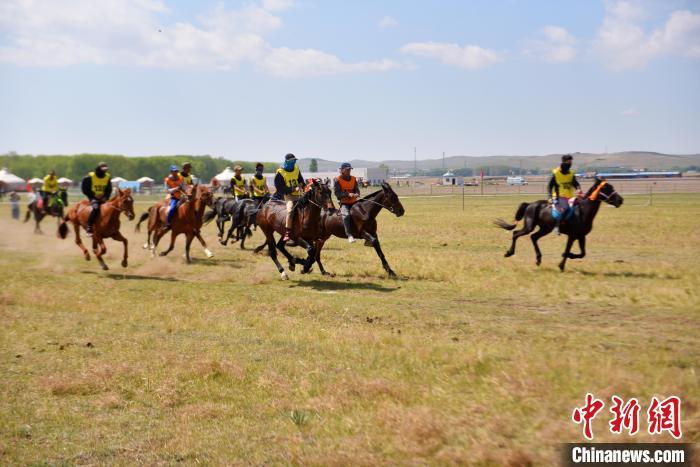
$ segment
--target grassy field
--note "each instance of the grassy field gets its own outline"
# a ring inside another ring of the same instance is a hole
[[[652,395],[682,397],[683,441],[700,442],[700,387],[697,374],[700,357],[700,194],[655,195],[653,206],[647,206],[647,196],[627,196],[621,209],[602,208],[588,242],[588,258],[569,261],[566,274],[556,269],[565,237],[543,238],[544,265],[536,269],[530,240],[522,240],[514,258],[503,258],[511,234],[489,224],[494,217],[511,219],[522,196],[468,198],[463,212],[460,198],[405,198],[406,216],[379,215],[380,237],[389,262],[401,278],[389,281],[372,249],[334,239],[327,243],[324,266],[338,277],[291,273],[291,281],[281,282],[270,259],[233,246],[219,247],[212,225],[204,233],[217,257],[207,260],[199,247],[193,245],[194,265],[182,264],[182,238],[171,257],[151,260],[141,248],[144,235],[133,234],[133,223],[122,222],[131,242],[130,267],[120,268],[121,245],[108,242],[110,272],[99,271],[95,261],[85,262],[71,239],[57,240],[51,220],[44,223],[45,236],[33,236],[31,225],[10,221],[7,204],[0,215],[0,464],[209,463],[336,465],[416,464],[548,465],[558,461],[560,443],[582,441],[581,427],[571,423],[571,413],[589,391],[606,402],[606,409],[594,421],[595,441],[669,441],[671,436],[614,436],[608,432],[610,396],[637,397],[642,404],[641,432],[647,430],[645,412]],[[251,248],[262,236],[256,233]]]

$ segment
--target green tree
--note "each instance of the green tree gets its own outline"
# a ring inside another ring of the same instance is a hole
[[[314,158],[312,158],[310,162],[309,168],[309,172],[318,172],[318,163],[316,159]]]

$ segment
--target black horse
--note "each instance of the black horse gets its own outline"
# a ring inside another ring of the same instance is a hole
[[[28,222],[33,213],[35,223],[35,228],[34,233],[42,234],[43,233],[40,227],[40,224],[44,217],[48,215],[57,217],[59,225],[60,224],[67,201],[67,195],[66,190],[61,189],[56,193],[49,194],[47,205],[40,208],[38,204],[42,197],[38,196],[27,206],[27,211],[25,216],[24,223]]]
[[[601,200],[617,208],[622,205],[623,199],[607,181],[596,178],[595,182],[578,205],[572,218],[561,223],[560,232],[567,235],[567,244],[558,268],[564,272],[566,259],[577,259],[585,257],[585,237],[591,232],[594,218],[597,214],[601,204]],[[505,253],[505,257],[511,257],[515,252],[515,245],[518,238],[530,234],[539,226],[539,230],[530,236],[536,253],[536,264],[540,266],[542,255],[537,243],[538,239],[550,233],[556,225],[547,201],[540,200],[532,203],[522,203],[517,210],[515,218],[517,222],[524,218],[524,225],[522,229],[514,231],[512,235],[512,244],[509,250]],[[514,230],[518,223],[510,224],[501,219],[496,219],[493,224],[507,230]],[[571,253],[572,245],[577,239],[581,250],[579,254]]]

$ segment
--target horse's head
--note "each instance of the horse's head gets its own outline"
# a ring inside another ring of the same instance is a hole
[[[117,188],[117,205],[121,211],[123,211],[129,220],[133,220],[135,218],[134,207],[134,201],[132,195],[131,189],[128,188],[123,190]]]
[[[589,191],[586,197],[592,201],[599,200],[601,199],[607,203],[617,208],[619,208],[623,203],[623,198],[616,191],[613,186],[604,179],[598,178],[596,176],[596,181]]]
[[[208,186],[202,185],[197,185],[197,197],[207,206],[212,206],[214,199],[213,194]]]
[[[306,199],[311,201],[318,206],[327,209],[333,207],[330,188],[319,178],[307,179],[307,183],[304,192]]]
[[[381,185],[383,191],[382,198],[382,204],[388,208],[388,210],[395,214],[398,218],[399,217],[403,216],[405,212],[404,208],[401,203],[397,194],[393,190],[389,184],[383,181]]]

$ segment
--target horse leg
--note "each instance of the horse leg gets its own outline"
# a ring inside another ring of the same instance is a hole
[[[570,251],[572,246],[575,239],[575,238],[571,236],[567,236],[567,243],[565,248],[565,252],[562,255],[562,260],[559,264],[559,268],[563,273],[565,266],[566,261],[570,256]]]
[[[119,232],[117,232],[112,238],[116,241],[120,241],[123,243],[124,247],[124,254],[123,259],[121,265],[126,268],[128,265],[128,240]]]
[[[90,259],[90,255],[88,250],[82,242],[80,235],[80,223],[76,221],[73,222],[75,234],[75,243],[79,246],[83,253],[85,260],[89,261]]]
[[[101,239],[97,235],[93,235],[93,251],[100,265],[103,270],[108,270],[108,267],[102,258],[102,255],[106,253],[106,247]]]
[[[570,253],[568,257],[570,259],[579,259],[584,258],[586,254],[585,249],[585,236],[582,236],[577,239],[579,244],[580,250],[581,250],[579,254]]]
[[[189,264],[191,263],[190,252],[190,247],[192,242],[194,238],[194,234],[190,233],[186,234],[185,255],[186,262]]]
[[[286,250],[285,245],[286,242],[284,242],[281,237],[277,244],[276,243],[276,248],[285,256],[288,261],[288,266],[290,270],[291,271],[295,271],[296,258],[295,258]]]
[[[271,233],[267,238],[268,254],[275,264],[277,268],[280,273],[282,280],[288,280],[289,277],[277,258],[276,246],[274,241],[274,237]]]
[[[233,232],[236,228],[236,227],[232,221],[231,225],[226,235],[226,238],[220,240],[220,243],[225,246],[227,245],[228,241],[232,236]]]
[[[397,277],[396,273],[392,270],[385,257],[381,249],[380,243],[377,237],[375,237],[370,234],[366,232],[362,236],[371,243],[375,250],[382,263],[383,267],[388,274],[390,278],[395,278]]]
[[[319,238],[316,242],[316,262],[319,266],[322,275],[326,276],[335,277],[335,274],[327,272],[324,268],[321,261],[321,252],[323,247],[325,243],[324,239]]]
[[[197,231],[195,235],[198,240],[204,249],[205,255],[206,253],[207,258],[211,258],[215,255],[210,251],[207,246],[206,243],[202,237],[200,231]]]
[[[154,258],[157,247],[161,238],[164,236],[165,232],[160,229],[157,229],[153,231],[153,243],[151,247],[151,257]]]
[[[254,249],[253,252],[255,254],[257,254],[264,249],[267,244],[266,242],[262,244]]]
[[[531,239],[536,253],[536,264],[538,267],[541,263],[542,254],[539,248],[537,241],[542,237],[550,233],[552,229],[550,228],[546,229],[542,226],[540,226],[539,230],[531,235]]]
[[[314,243],[310,243],[300,237],[298,241],[299,244],[306,249],[307,253],[307,258],[303,262],[303,267],[301,273],[306,274],[310,272],[313,264],[316,260],[316,251]]]
[[[506,252],[504,256],[507,257],[513,256],[515,252],[516,240],[522,236],[530,234],[535,228],[533,218],[526,215],[525,221],[522,229],[514,231],[512,235],[512,243],[510,249]]]
[[[161,256],[165,256],[174,249],[175,239],[176,237],[173,231],[171,231],[170,244],[167,250],[162,251],[159,255]]]

